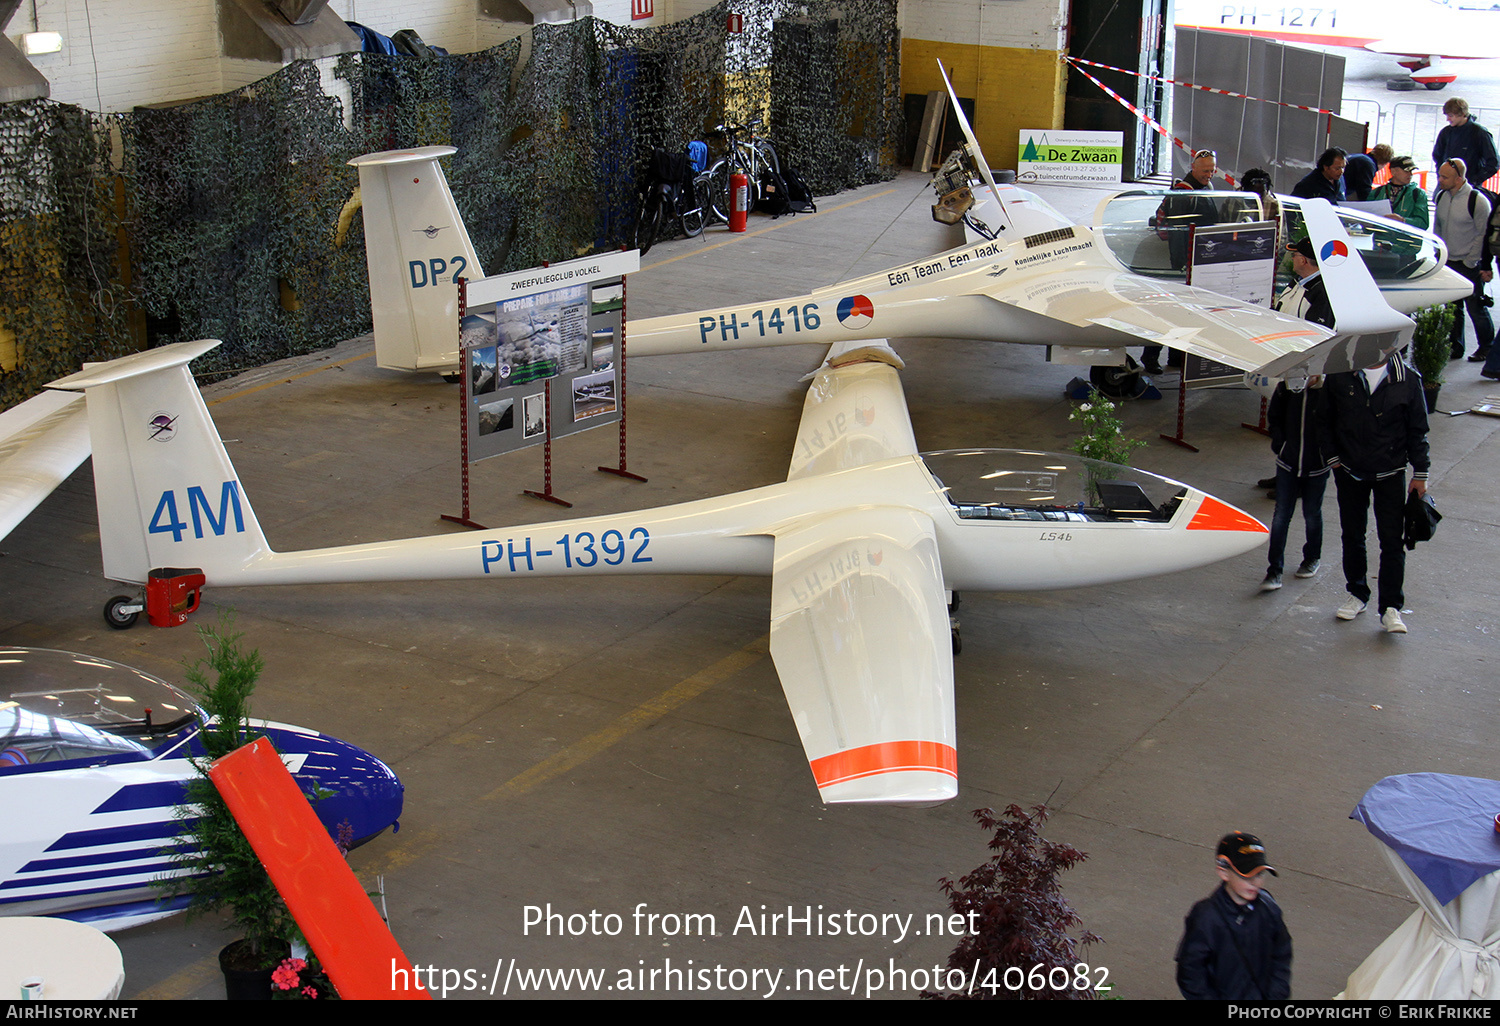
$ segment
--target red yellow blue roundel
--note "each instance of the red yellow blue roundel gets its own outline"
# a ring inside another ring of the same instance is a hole
[[[854,295],[840,299],[837,309],[837,315],[840,322],[844,327],[851,329],[858,329],[867,326],[873,318],[874,310],[873,303],[865,295]]]
[[[1340,264],[1348,255],[1348,247],[1342,240],[1330,240],[1321,249],[1319,259],[1320,263],[1331,267]]]

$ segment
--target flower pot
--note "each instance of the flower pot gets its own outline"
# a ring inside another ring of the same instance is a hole
[[[1437,399],[1441,385],[1424,385],[1424,392],[1426,403],[1426,409],[1429,414],[1436,412],[1437,406]]]
[[[273,960],[271,966],[266,968],[247,968],[261,962],[249,949],[249,942],[243,939],[232,942],[219,952],[220,967],[225,979],[226,999],[231,1000],[272,1000],[271,981],[275,965],[280,959]]]

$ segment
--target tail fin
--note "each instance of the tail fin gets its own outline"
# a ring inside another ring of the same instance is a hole
[[[378,365],[388,369],[457,371],[459,343],[456,278],[479,279],[484,274],[437,158],[457,152],[450,145],[365,154],[348,162],[359,169],[367,261]]]
[[[217,576],[238,568],[270,550],[186,364],[219,344],[215,339],[170,345],[97,365],[51,383],[54,388],[85,391],[86,395],[105,577],[143,584],[151,568],[200,566],[211,584]]]
[[[1414,321],[1389,306],[1331,204],[1321,198],[1302,201],[1301,210],[1318,258],[1318,266],[1335,318],[1335,327],[1340,333],[1353,335],[1414,329]]]
[[[1412,320],[1389,306],[1336,213],[1326,199],[1303,200],[1301,208],[1309,234],[1318,255],[1318,266],[1334,315],[1337,335],[1303,351],[1285,354],[1246,375],[1247,384],[1268,396],[1278,380],[1352,371],[1373,365],[1410,343],[1415,326]]]

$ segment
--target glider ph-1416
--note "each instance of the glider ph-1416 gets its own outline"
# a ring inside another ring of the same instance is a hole
[[[1125,347],[1149,344],[1181,349],[1248,372],[1326,340],[1331,333],[1316,325],[1184,284],[1182,261],[1173,264],[1168,236],[1177,231],[1185,244],[1187,224],[1164,223],[1157,213],[1188,202],[1193,224],[1253,222],[1263,219],[1262,200],[1253,193],[1133,189],[1101,201],[1091,228],[1075,224],[1034,193],[1009,185],[997,186],[949,83],[952,108],[967,142],[932,180],[940,199],[976,186],[979,203],[963,220],[968,245],[792,297],[630,321],[625,325],[630,355],[636,357],[796,344],[831,344],[859,340],[944,337],[1046,345],[1053,361],[1098,366],[1125,366]],[[438,160],[455,149],[436,146],[364,155],[351,162],[359,167],[377,355],[381,367],[458,372],[456,277],[484,275]],[[1403,313],[1464,298],[1473,286],[1446,265],[1446,247],[1436,236],[1399,222],[1340,209],[1344,240],[1360,254],[1390,306]],[[1306,234],[1300,199],[1281,196],[1284,240]]]

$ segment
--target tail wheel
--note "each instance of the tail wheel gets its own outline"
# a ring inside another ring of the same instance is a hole
[[[103,616],[108,626],[113,629],[122,630],[128,629],[134,625],[138,618],[140,601],[130,596],[115,596],[106,603],[103,610]],[[132,611],[124,611],[129,607],[137,607]]]

